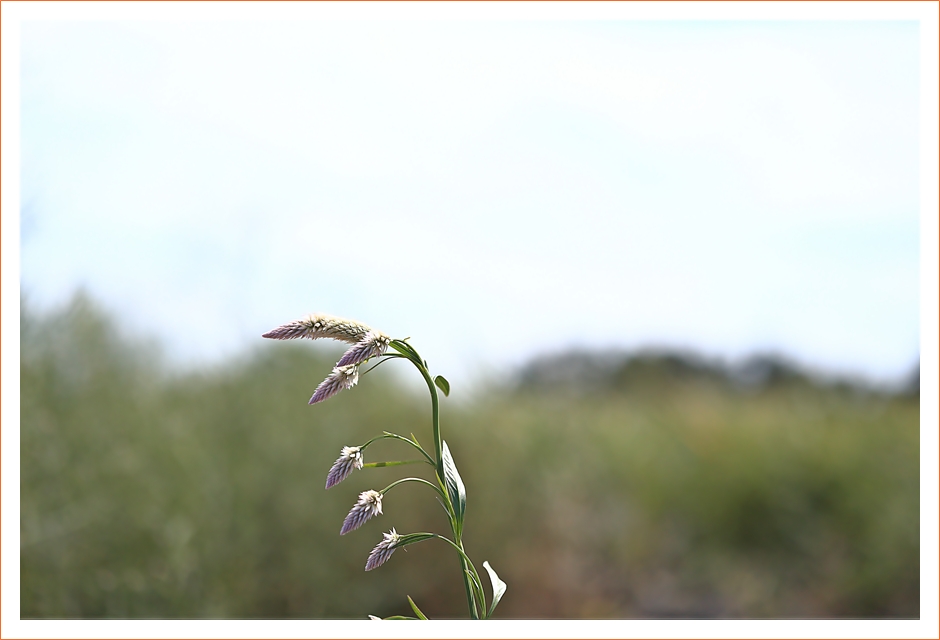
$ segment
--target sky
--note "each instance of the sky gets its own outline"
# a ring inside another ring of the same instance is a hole
[[[21,25],[20,284],[23,299],[39,308],[54,308],[82,287],[120,318],[129,332],[158,337],[176,362],[204,365],[265,345],[260,333],[314,311],[350,317],[412,342],[436,371],[458,382],[510,370],[537,354],[586,349],[681,348],[735,361],[755,352],[779,352],[817,370],[885,381],[908,375],[918,361],[920,345],[920,39],[917,21],[547,20],[226,20],[36,20]]]

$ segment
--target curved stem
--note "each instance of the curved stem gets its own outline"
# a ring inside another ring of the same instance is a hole
[[[435,450],[437,464],[436,465],[438,480],[441,487],[446,487],[443,466],[442,440],[440,428],[439,399],[437,388],[426,367],[422,364],[415,363],[427,383],[431,395],[432,405],[432,421]],[[454,535],[460,546],[454,545],[460,552],[460,562],[470,614],[473,619],[478,618],[475,602],[469,577],[467,575],[467,563],[469,559],[463,551],[453,506],[448,495],[443,502],[450,506],[448,510],[450,517],[451,525]]]
[[[393,438],[401,440],[409,444],[416,449],[426,458],[427,462],[436,468],[436,465],[434,461],[426,451],[418,444],[409,438],[388,432],[384,432],[384,435],[376,437],[366,443],[367,444],[379,439],[389,438]],[[363,445],[364,448],[367,445]]]
[[[442,439],[440,430],[439,399],[437,388],[426,367],[422,364],[415,363],[425,380],[429,388],[432,402],[432,422],[437,465],[436,465],[438,480],[441,487],[446,487],[443,466]],[[469,559],[464,552],[456,516],[449,495],[444,499],[444,504],[450,505],[448,509],[452,531],[460,546],[454,545],[460,552],[461,571],[465,587],[470,615],[472,619],[478,619],[477,609],[470,579],[467,573],[467,563]]]
[[[429,486],[433,489],[443,498],[445,498],[443,491],[437,486],[430,482],[421,478],[411,477],[397,480],[379,492],[383,495],[396,485],[406,482],[418,482]]]
[[[444,480],[442,446],[442,440],[440,432],[439,405],[439,398],[437,392],[437,388],[426,367],[422,364],[415,363],[425,380],[430,390],[432,405],[432,424],[436,458],[437,462],[436,466],[439,478],[442,484]]]
[[[435,537],[447,542],[457,550],[460,555],[467,563],[473,574],[479,578],[479,575],[468,555],[465,552],[462,546],[457,544],[453,541],[445,536],[442,536],[438,534],[434,534]]]
[[[411,345],[404,341],[395,340],[391,342],[390,346],[415,365],[424,379],[429,389],[432,405],[432,424],[434,440],[436,464],[435,465],[438,482],[442,490],[446,489],[443,461],[442,440],[440,426],[440,419],[439,398],[436,386],[425,363],[418,353]],[[445,537],[458,551],[470,615],[473,620],[479,618],[470,577],[468,573],[468,565],[469,559],[463,550],[463,546],[456,516],[448,492],[444,492],[445,497],[444,501],[449,517],[456,544]],[[477,573],[471,562],[469,566],[480,580]]]
[[[436,538],[446,542],[453,547],[464,560],[465,560],[475,576],[479,579],[479,575],[471,560],[462,547],[447,537],[439,534],[427,532],[418,532],[409,534],[403,537],[414,536],[420,536],[424,539],[432,538]]]
[[[379,357],[382,358],[368,369],[362,372],[359,376],[363,376],[376,368],[381,364],[393,358],[397,358],[406,357],[396,354],[385,354]]]
[[[482,582],[476,569],[471,560],[463,548],[462,541],[459,545],[445,536],[435,534],[435,537],[446,542],[456,549],[464,566],[464,572],[465,580],[469,580],[470,572],[482,591]],[[473,600],[471,600],[471,616],[476,612],[476,607]],[[485,612],[485,600],[480,600],[480,609]]]
[[[360,450],[362,450],[372,443],[378,440],[387,438],[388,436],[386,431],[385,434],[378,436],[372,438],[362,445],[360,445]]]

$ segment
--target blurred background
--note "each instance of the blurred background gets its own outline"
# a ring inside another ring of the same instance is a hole
[[[916,370],[901,392],[887,393],[845,383],[820,383],[772,357],[757,357],[730,369],[684,354],[567,353],[535,360],[509,384],[482,386],[467,401],[443,401],[443,429],[469,493],[465,543],[476,564],[488,559],[509,586],[498,617],[549,618],[802,617],[917,617],[919,613],[919,400]],[[81,294],[65,307],[43,315],[23,304],[21,368],[21,603],[23,617],[354,617],[408,614],[407,593],[431,617],[463,617],[466,607],[458,563],[449,548],[429,542],[410,547],[373,572],[362,571],[368,553],[386,530],[447,532],[447,524],[430,491],[416,485],[397,487],[384,500],[385,514],[340,539],[337,531],[359,492],[414,473],[431,478],[423,466],[363,470],[326,492],[325,476],[342,446],[360,444],[384,430],[414,435],[430,447],[429,401],[399,384],[398,374],[419,375],[394,361],[363,377],[357,387],[313,408],[305,403],[342,351],[317,343],[269,343],[215,367],[186,373],[163,369],[153,342],[123,338],[118,322]],[[413,459],[411,449],[384,440],[367,448],[367,461]]]
[[[421,488],[399,487],[386,498],[385,515],[340,539],[338,528],[360,490],[385,487],[401,469],[367,469],[326,493],[322,482],[340,450],[388,429],[430,441],[429,405],[416,372],[389,363],[329,402],[309,408],[305,402],[341,352],[334,344],[262,341],[260,334],[314,310],[351,317],[411,341],[454,389],[443,405],[443,429],[468,489],[467,549],[477,564],[488,559],[510,586],[497,618],[799,618],[919,616],[919,43],[917,22],[556,21],[340,20],[303,4],[295,20],[33,21],[21,25],[20,373],[21,381],[21,616],[27,618],[354,618],[406,614],[409,593],[430,617],[462,617],[466,605],[456,560],[443,546],[423,542],[368,575],[361,568],[382,531],[446,530],[439,506]],[[368,460],[399,459],[411,453],[385,441],[369,447]]]

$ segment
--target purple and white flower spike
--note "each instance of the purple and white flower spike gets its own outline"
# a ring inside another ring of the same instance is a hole
[[[315,339],[328,338],[354,344],[361,342],[371,330],[368,326],[356,321],[340,318],[325,314],[311,314],[301,319],[280,326],[262,336],[266,338],[284,340],[303,338]]]
[[[340,391],[345,389],[349,389],[356,385],[358,381],[358,365],[346,365],[348,366],[335,367],[330,375],[322,382],[318,386],[308,403],[311,405],[328,399]]]
[[[341,451],[341,456],[335,461],[330,470],[326,482],[326,490],[345,480],[354,469],[363,469],[363,459],[360,447],[343,447]]]
[[[393,527],[389,533],[383,533],[384,539],[376,545],[369,555],[365,568],[366,571],[370,571],[384,564],[391,556],[395,550],[395,546],[399,541],[401,537]]]
[[[374,490],[369,490],[364,492],[360,493],[358,502],[352,508],[345,519],[339,535],[343,535],[358,528],[374,516],[382,514],[382,494]]]
[[[379,331],[372,330],[365,335],[362,340],[346,351],[336,366],[343,366],[353,364],[358,364],[370,358],[384,354],[388,348],[391,338],[387,335]]]

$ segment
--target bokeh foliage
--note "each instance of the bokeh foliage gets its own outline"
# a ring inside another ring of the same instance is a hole
[[[756,383],[674,355],[593,362],[586,356],[565,355],[534,362],[512,383],[479,388],[471,401],[443,400],[443,428],[469,492],[465,542],[474,561],[489,560],[509,586],[496,617],[557,618],[772,617],[918,617],[919,611],[919,397],[915,394],[889,394],[847,384],[825,384],[778,366]],[[209,370],[181,373],[162,364],[158,346],[123,335],[116,322],[80,293],[65,308],[36,314],[24,302],[21,320],[21,616],[27,618],[358,618],[409,613],[406,593],[431,617],[465,617],[465,600],[457,560],[443,544],[432,540],[398,552],[384,567],[366,574],[362,565],[383,531],[447,530],[442,511],[428,488],[404,484],[385,497],[385,514],[341,539],[338,528],[360,490],[382,487],[407,472],[430,476],[426,465],[360,471],[332,490],[322,489],[326,473],[343,445],[360,444],[382,430],[411,433],[430,445],[428,400],[402,387],[398,376],[417,374],[392,362],[363,377],[358,387],[314,408],[305,402],[342,350],[325,344],[262,342],[243,356]],[[412,458],[411,449],[385,440],[369,448],[366,460]]]

